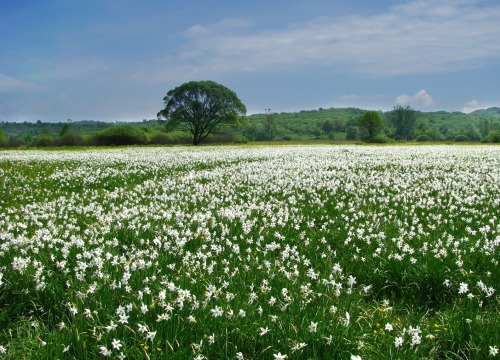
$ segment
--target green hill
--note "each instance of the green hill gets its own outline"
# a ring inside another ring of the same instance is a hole
[[[299,140],[322,139],[340,140],[357,139],[358,134],[357,121],[367,110],[356,108],[321,108],[317,110],[305,110],[297,112],[268,113],[248,115],[246,125],[224,136],[220,135],[209,137],[208,141],[217,142],[278,140]],[[64,123],[36,122],[4,122],[0,123],[0,145],[38,145],[42,144],[61,145],[77,145],[95,144],[95,138],[106,129],[125,124],[142,129],[147,139],[147,143],[180,143],[189,142],[189,135],[177,132],[167,134],[163,124],[156,120],[145,120],[134,122],[117,122],[113,123],[84,120]],[[417,122],[411,139],[441,141],[492,141],[488,136],[499,136],[500,128],[500,107],[493,107],[468,113],[440,111],[432,112],[415,112]],[[386,136],[395,138],[391,119],[391,112],[379,112],[384,122],[384,132]],[[61,141],[65,125],[74,139],[67,139],[66,143]],[[46,141],[38,141],[42,138]]]

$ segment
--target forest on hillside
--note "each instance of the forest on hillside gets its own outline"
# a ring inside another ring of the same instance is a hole
[[[368,111],[356,108],[334,108],[302,111],[290,113],[274,113],[270,111],[259,114],[248,115],[242,127],[224,129],[207,137],[205,143],[224,143],[233,142],[322,140],[339,141],[360,141],[383,142],[404,141],[493,142],[500,143],[500,108],[495,107],[468,113],[439,111],[435,112],[412,111],[416,120],[405,137],[399,135],[394,122],[394,111],[384,112],[377,112],[382,122],[377,137],[368,139],[359,120]],[[168,131],[163,121],[146,119],[135,122],[101,122],[89,120],[81,121],[73,121],[69,120],[65,122],[0,122],[0,147],[38,146],[128,145],[139,144],[186,144],[191,142],[191,135],[185,132],[175,131]]]

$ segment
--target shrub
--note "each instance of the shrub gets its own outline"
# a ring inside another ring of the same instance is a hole
[[[380,133],[375,135],[371,138],[366,139],[366,142],[375,143],[387,143],[391,140],[383,133]]]
[[[102,145],[106,146],[115,145],[139,145],[148,143],[147,138],[143,131],[139,128],[128,125],[122,125],[118,126],[114,126],[106,129],[99,132],[94,135],[94,143],[97,145]]]
[[[59,139],[59,144],[63,146],[81,146],[85,143],[81,135],[76,133],[75,133],[70,132],[65,134]]]
[[[55,144],[54,138],[50,135],[42,135],[36,139],[33,144],[34,146],[41,147],[47,147],[54,146]]]
[[[159,133],[155,133],[151,138],[150,143],[153,144],[159,145],[162,144],[170,144],[171,142],[167,134],[166,133],[158,132]]]
[[[0,128],[0,147],[1,147],[5,146],[7,142],[7,138],[5,136],[3,132],[3,129]]]
[[[492,131],[490,131],[488,135],[485,139],[486,141],[484,142],[496,143],[500,143],[500,131],[496,130]]]
[[[346,129],[346,140],[355,140],[359,139],[359,128],[355,126],[351,126]]]
[[[461,135],[457,135],[454,140],[456,141],[454,142],[463,142],[471,140],[466,135],[460,134]]]
[[[431,140],[429,136],[425,135],[421,134],[423,135],[419,135],[416,139],[417,142],[424,142],[429,141]]]

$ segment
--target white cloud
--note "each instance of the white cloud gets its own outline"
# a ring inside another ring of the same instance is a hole
[[[481,105],[478,101],[474,99],[466,103],[462,110],[462,112],[466,113],[470,113],[477,110],[487,108],[487,106]]]
[[[35,91],[39,88],[37,86],[31,83],[22,81],[12,77],[0,74],[0,92],[28,92]]]
[[[168,73],[178,73],[177,66],[188,69],[187,79],[192,77],[188,74],[225,74],[237,72],[270,71],[302,67],[329,67],[337,71],[360,72],[378,76],[392,76],[404,74],[429,74],[480,67],[489,62],[500,62],[500,7],[498,3],[479,0],[412,0],[389,8],[386,12],[369,15],[354,15],[341,18],[334,15],[327,16],[278,30],[259,30],[248,20],[226,20],[210,25],[199,25],[191,27],[184,33],[185,43],[181,51],[170,56],[169,61],[162,62],[157,68],[169,68]]]
[[[419,91],[414,95],[401,95],[396,98],[395,102],[399,105],[404,105],[408,104],[413,107],[419,109],[427,109],[432,107],[437,104],[434,99],[423,89]]]

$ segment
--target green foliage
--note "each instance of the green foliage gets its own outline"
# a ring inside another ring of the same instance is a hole
[[[409,140],[411,137],[417,121],[416,111],[408,105],[404,106],[396,105],[390,115],[390,120],[392,124],[395,128],[395,135],[401,137],[406,140]]]
[[[2,147],[6,145],[7,143],[7,139],[3,131],[4,130],[0,128],[0,147]]]
[[[167,125],[169,129],[176,129],[190,132],[193,136],[193,145],[197,145],[208,136],[229,126],[240,126],[247,109],[234,92],[220,84],[210,81],[191,81],[169,91],[164,98],[165,108],[158,113],[158,118],[162,118],[167,120]]]
[[[367,111],[359,118],[358,123],[359,128],[364,132],[364,137],[363,135],[364,140],[369,141],[374,141],[376,140],[375,136],[380,133],[382,129],[384,124],[382,118],[378,112],[374,111]]]
[[[332,120],[325,120],[322,125],[322,129],[324,133],[328,134],[332,133],[335,129],[335,128],[334,124]]]
[[[63,124],[61,129],[60,134],[59,136],[62,137],[70,132],[71,128],[71,120],[69,119],[67,120],[69,121]]]
[[[107,128],[125,125],[140,128],[147,138],[147,143],[156,144],[185,144],[192,143],[192,135],[185,131],[171,131],[166,134],[165,121],[157,120],[144,120],[136,122],[124,122],[109,123],[85,120],[68,123],[28,122],[19,123],[1,122],[0,127],[6,140],[3,145],[8,147],[27,146],[69,146],[92,145],[93,135]],[[272,138],[279,141],[321,139],[329,139],[354,141],[359,139],[359,130],[356,122],[366,111],[354,108],[332,108],[326,109],[303,111],[292,113],[272,113]],[[496,142],[496,132],[500,130],[500,108],[491,108],[467,114],[456,112],[426,112],[414,111],[417,121],[412,133],[412,138],[424,135],[434,141],[454,141],[460,135],[466,135],[471,141]],[[248,115],[246,124],[238,128],[224,130],[234,131],[249,141],[269,141],[269,133],[266,129],[267,113]],[[404,136],[395,134],[395,128],[391,120],[392,111],[384,114],[385,123],[382,131],[391,138],[398,141],[407,140]],[[218,141],[235,142],[227,137],[219,136],[210,136],[210,142]],[[43,129],[49,130],[49,134],[41,137]]]
[[[500,131],[496,130],[492,131],[490,131],[484,142],[495,143],[500,143]]]
[[[106,129],[94,135],[93,140],[96,145],[102,145],[106,146],[113,145],[134,145],[143,144],[147,143],[147,138],[143,131],[139,128],[128,125],[120,125],[122,126],[117,126]]]
[[[418,136],[417,135],[416,141],[419,142],[424,142],[429,141],[432,139],[428,136],[423,134]]]
[[[358,140],[359,138],[359,128],[356,126],[351,126],[346,129],[346,140]]]
[[[86,144],[84,138],[80,134],[72,132],[68,132],[66,133],[60,137],[59,141],[59,145],[66,146],[82,146]]]
[[[465,136],[467,135],[459,134],[461,135],[457,135],[454,140],[457,142],[461,142],[470,141],[469,137]]]

